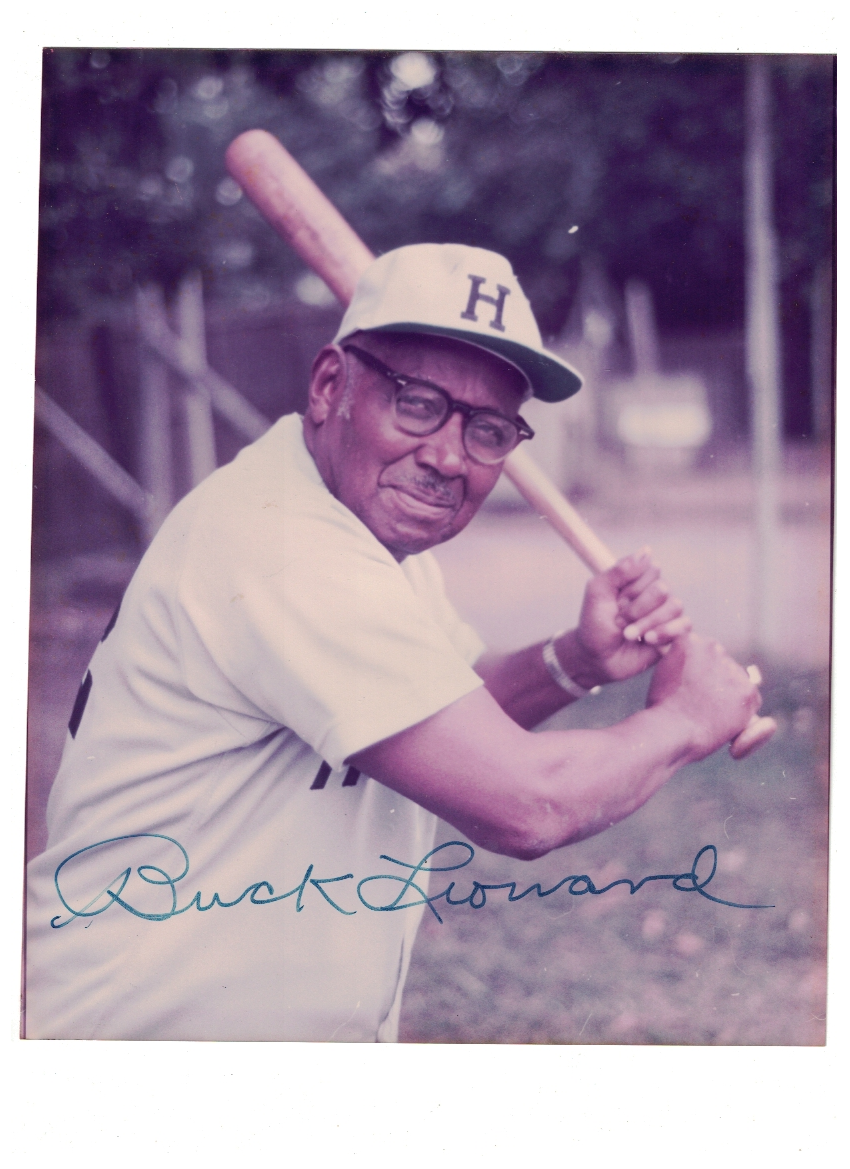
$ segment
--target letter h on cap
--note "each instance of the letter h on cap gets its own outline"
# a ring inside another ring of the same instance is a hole
[[[486,277],[470,274],[471,287],[468,302],[465,311],[460,314],[461,319],[477,321],[478,319],[475,313],[475,308],[478,301],[484,301],[496,307],[496,314],[490,323],[490,327],[502,332],[506,331],[502,322],[502,315],[506,296],[510,294],[510,289],[497,283],[498,297],[492,297],[481,292],[480,287],[486,281]]]

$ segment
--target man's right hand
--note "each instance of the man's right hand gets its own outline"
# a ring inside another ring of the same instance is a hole
[[[656,667],[647,698],[647,707],[659,707],[689,723],[691,744],[690,761],[696,761],[704,758],[735,738],[747,725],[761,705],[761,695],[743,667],[733,660],[719,643],[691,633],[677,639]]]

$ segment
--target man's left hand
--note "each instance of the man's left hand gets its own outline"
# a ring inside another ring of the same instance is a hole
[[[672,597],[647,547],[639,552],[622,558],[610,569],[592,579],[587,585],[578,627],[575,633],[576,647],[586,664],[587,672],[599,683],[622,680],[638,674],[656,663],[660,655],[659,650],[690,630],[691,623],[680,600]]]

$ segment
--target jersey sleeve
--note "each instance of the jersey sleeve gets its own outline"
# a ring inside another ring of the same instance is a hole
[[[446,595],[441,568],[435,557],[429,551],[405,560],[403,568],[418,595],[425,601],[438,625],[444,630],[455,649],[468,664],[473,666],[487,649],[486,645],[474,628],[461,618]]]
[[[461,622],[433,580],[420,589],[352,513],[333,500],[331,506],[318,493],[283,516],[274,499],[262,501],[262,494],[228,518],[228,499],[223,492],[214,522],[196,524],[187,541],[178,591],[177,618],[187,684],[205,701],[221,702],[221,684],[211,693],[209,664],[213,663],[229,690],[229,702],[239,710],[290,728],[335,769],[357,752],[431,716],[483,684],[471,667],[483,647],[473,632]],[[204,659],[204,669],[193,672],[193,661]]]

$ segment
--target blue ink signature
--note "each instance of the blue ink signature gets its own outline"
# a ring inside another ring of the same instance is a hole
[[[215,891],[205,905],[200,889],[179,909],[177,885],[187,877],[191,863],[186,849],[175,839],[159,833],[142,833],[110,838],[76,851],[59,864],[53,878],[58,897],[70,916],[63,921],[60,914],[51,919],[51,926],[57,930],[77,918],[94,918],[115,904],[136,917],[161,923],[194,908],[205,913],[215,906],[228,910],[247,900],[252,905],[267,905],[294,897],[297,913],[304,909],[303,899],[308,886],[314,887],[335,911],[350,917],[358,911],[345,909],[335,902],[323,886],[354,879],[353,873],[330,877],[313,877],[314,865],[309,864],[299,885],[278,895],[270,881],[262,880],[251,883],[234,900],[225,900]],[[433,848],[415,865],[382,854],[379,858],[410,872],[404,877],[397,873],[377,874],[360,879],[355,890],[361,904],[372,912],[389,912],[426,905],[441,924],[443,920],[434,905],[443,899],[450,906],[468,905],[477,911],[487,904],[487,894],[506,889],[508,903],[520,902],[534,892],[540,900],[565,887],[571,896],[600,895],[619,885],[627,885],[631,896],[650,881],[669,881],[677,892],[695,892],[714,903],[740,909],[775,908],[771,905],[734,903],[705,892],[717,872],[717,848],[707,844],[698,851],[689,871],[648,875],[635,882],[628,878],[619,878],[598,889],[588,874],[571,874],[545,890],[538,881],[517,893],[517,882],[483,883],[473,879],[471,892],[465,897],[453,897],[456,885],[454,879],[440,892],[429,896],[416,881],[419,874],[446,873],[463,869],[474,859],[474,848],[466,842],[450,841]],[[132,864],[124,868],[80,909],[70,904],[63,891],[59,876],[73,860],[93,850],[126,841],[144,840],[163,841],[177,848],[183,863],[177,875],[171,875],[162,867],[151,863],[138,866],[134,872],[147,885],[167,888],[170,907],[159,913],[144,912],[123,895],[133,874]],[[376,881],[388,881],[401,887],[388,901],[376,903],[364,896],[365,887]],[[455,864],[430,864],[436,856],[451,848],[460,848],[464,854]],[[710,870],[702,862],[708,853],[711,857]],[[705,874],[700,876],[701,863]]]
[[[261,880],[250,885],[232,901],[222,900],[218,892],[214,892],[208,904],[202,904],[202,894],[198,890],[186,905],[178,909],[176,884],[188,875],[190,864],[187,851],[177,840],[159,833],[139,833],[107,839],[76,851],[60,863],[54,874],[54,884],[60,900],[71,916],[63,922],[59,914],[51,920],[51,927],[58,929],[78,917],[96,917],[115,904],[137,917],[152,921],[164,921],[181,914],[194,907],[203,913],[218,905],[221,909],[233,908],[247,898],[252,905],[269,904],[295,896],[297,912],[303,910],[302,898],[308,884],[316,888],[333,908],[344,915],[352,915],[357,911],[349,911],[336,904],[322,886],[328,884],[353,878],[353,873],[327,878],[312,878],[313,864],[309,865],[299,885],[285,893],[275,895],[274,888],[269,881]],[[121,896],[132,875],[132,865],[125,868],[90,900],[82,909],[75,909],[66,899],[60,886],[60,874],[65,866],[78,857],[95,849],[119,842],[140,839],[162,840],[178,848],[183,860],[183,867],[176,876],[169,875],[163,868],[151,864],[138,866],[136,874],[148,885],[168,886],[172,905],[164,913],[147,913],[137,908]],[[268,890],[268,897],[258,896],[262,889]],[[98,908],[94,908],[104,897],[108,899]]]
[[[415,866],[382,854],[380,858],[410,870],[410,876],[404,877],[393,874],[383,874],[362,878],[357,887],[359,899],[368,908],[375,911],[391,911],[426,904],[440,923],[442,919],[433,904],[443,898],[449,906],[468,904],[473,910],[485,907],[488,892],[508,889],[508,902],[518,902],[535,892],[540,899],[550,896],[566,885],[571,896],[600,895],[619,885],[627,885],[632,895],[650,881],[670,881],[674,889],[680,892],[696,892],[710,901],[733,908],[748,909],[774,908],[776,906],[735,903],[715,897],[704,890],[714,877],[717,867],[717,848],[713,845],[703,846],[697,853],[690,869],[686,872],[648,875],[636,882],[622,877],[598,889],[588,874],[568,875],[546,890],[538,881],[517,894],[517,881],[485,884],[473,879],[471,892],[466,897],[456,898],[452,896],[455,886],[454,880],[441,893],[428,896],[414,881],[418,873],[447,872],[466,867],[475,856],[471,845],[458,841],[450,841],[433,849]],[[375,905],[366,900],[362,892],[364,885],[381,880],[395,882],[402,886],[395,898],[385,904]],[[426,865],[429,860],[444,849],[456,846],[466,850],[467,858],[453,865]],[[698,869],[703,857],[711,853],[711,870],[700,879]],[[418,901],[402,901],[411,889],[421,895]]]

